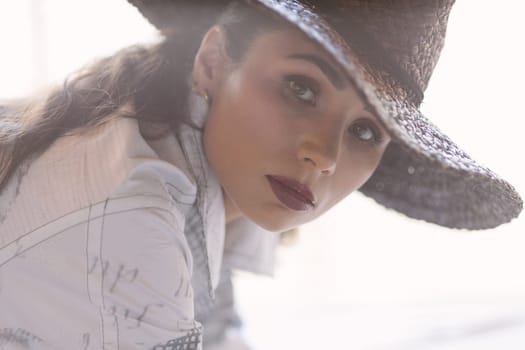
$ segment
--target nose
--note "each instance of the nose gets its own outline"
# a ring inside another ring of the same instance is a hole
[[[334,133],[323,133],[319,130],[318,132],[303,140],[298,148],[297,154],[299,161],[304,162],[311,167],[317,172],[324,175],[331,175],[335,173],[340,149],[340,137]]]

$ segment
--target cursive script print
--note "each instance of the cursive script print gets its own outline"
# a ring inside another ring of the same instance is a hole
[[[4,328],[0,330],[0,346],[11,344],[17,344],[22,346],[28,348],[33,344],[42,342],[42,339],[28,331],[24,329],[19,328],[15,329],[11,328]]]
[[[136,321],[136,325],[132,327],[127,328],[132,329],[139,328],[144,319],[149,311],[153,308],[160,308],[164,307],[164,304],[156,303],[150,303],[152,304],[145,305],[140,312],[132,310],[128,308],[113,305],[109,308],[109,312],[112,316],[117,317],[119,316],[124,318],[126,320],[131,319]]]
[[[138,268],[129,268],[122,264],[118,264],[118,267],[114,269],[111,265],[109,260],[104,260],[101,265],[102,278],[104,282],[109,282],[109,291],[113,293],[119,283],[123,282],[128,283],[133,283],[137,277],[139,273]],[[100,263],[99,257],[94,257],[93,261],[88,269],[88,274],[92,274]]]
[[[82,333],[81,336],[81,342],[82,350],[87,350],[89,346],[90,342],[91,334],[89,333]]]
[[[123,281],[125,282],[132,283],[137,277],[138,273],[138,269],[137,268],[131,269],[127,269],[122,263],[119,267],[117,274],[110,288],[110,292],[113,292],[119,282]]]

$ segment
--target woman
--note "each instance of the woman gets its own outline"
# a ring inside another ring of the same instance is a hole
[[[270,272],[276,233],[313,220],[357,188],[386,206],[410,216],[449,227],[472,229],[490,228],[513,219],[522,209],[521,199],[509,184],[472,160],[419,113],[418,107],[443,43],[443,36],[452,1],[322,1],[306,3],[294,1],[198,1],[131,1],[166,37],[158,46],[129,48],[88,68],[41,101],[20,102],[2,107],[0,194],[0,342],[5,348],[66,349],[157,349],[200,348],[203,329],[210,342],[221,337],[225,324],[236,322],[231,307],[230,268],[243,268],[258,272]]]

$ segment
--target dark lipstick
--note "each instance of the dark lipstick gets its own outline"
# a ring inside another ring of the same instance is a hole
[[[308,187],[293,179],[287,177],[272,175],[266,175],[272,189],[277,198],[287,207],[293,210],[300,211],[305,211],[314,208],[315,199],[312,193]]]

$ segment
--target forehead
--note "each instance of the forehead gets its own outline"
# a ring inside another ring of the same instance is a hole
[[[302,32],[292,27],[281,28],[265,31],[257,35],[249,49],[246,55],[273,56],[279,56],[286,57],[301,53],[307,53],[314,54],[328,63],[335,68],[342,77],[344,75],[340,67],[330,55],[326,51],[326,50],[310,39]]]
[[[251,63],[260,64],[266,66],[276,62],[289,61],[299,61],[308,62],[318,68],[338,90],[343,89],[349,86],[350,81],[347,76],[331,56],[321,46],[310,39],[303,33],[292,27],[288,27],[285,29],[276,29],[260,33],[253,41],[244,56],[244,61]]]
[[[349,89],[355,92],[354,94],[360,102],[359,105],[370,114],[377,118],[375,111],[369,104],[357,91],[355,85],[342,68],[326,50],[310,39],[302,32],[296,28],[289,26],[284,28],[280,28],[262,32],[258,34],[250,46],[244,57],[244,61],[250,61],[256,65],[256,69],[261,69],[286,60],[295,61],[302,59],[311,63],[313,62],[309,59],[304,59],[305,56],[313,56],[322,60],[321,64],[315,63],[338,90],[348,91]]]

